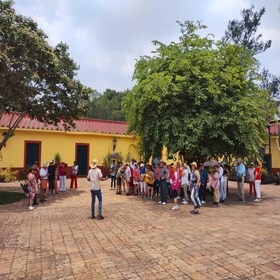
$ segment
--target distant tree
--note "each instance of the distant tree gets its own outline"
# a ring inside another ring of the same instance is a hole
[[[228,28],[225,32],[225,36],[221,38],[223,42],[238,44],[242,44],[245,48],[251,51],[256,54],[266,51],[267,49],[271,47],[271,40],[264,42],[260,40],[262,36],[261,34],[257,35],[257,30],[261,23],[261,19],[265,12],[265,8],[263,7],[258,11],[254,11],[254,5],[249,9],[243,9],[241,12],[242,20],[233,20],[228,23]],[[272,98],[275,99],[279,99],[280,89],[280,77],[269,73],[268,69],[264,69],[261,74],[263,79],[262,86],[269,91]]]
[[[235,20],[229,21],[228,28],[225,32],[224,37],[222,37],[222,41],[227,43],[242,44],[246,48],[252,51],[256,54],[263,52],[267,49],[271,47],[271,40],[264,42],[260,40],[262,36],[261,34],[257,35],[257,29],[261,22],[261,18],[265,12],[265,7],[262,8],[258,11],[254,11],[254,6],[252,5],[250,9],[243,9],[241,12],[242,20]]]
[[[229,44],[215,43],[211,36],[201,37],[197,34],[199,30],[207,27],[199,23],[187,22],[181,25],[181,35],[177,44],[173,42],[168,45],[157,41],[153,41],[157,49],[153,52],[153,56],[144,56],[137,61],[133,77],[136,83],[132,90],[125,95],[123,105],[123,110],[126,114],[130,132],[135,133],[141,137],[141,152],[147,160],[152,156],[159,156],[164,146],[170,155],[178,152],[186,158],[200,161],[209,158],[223,156],[245,156],[257,154],[265,140],[267,120],[272,117],[275,110],[274,104],[267,102],[269,98],[268,92],[259,86],[260,80],[257,60],[241,44],[233,45]]]
[[[126,91],[120,91],[120,92],[110,89],[106,89],[104,93],[101,94],[96,91],[93,92],[90,98],[90,100],[87,104],[87,117],[99,119],[111,120],[120,121],[125,121],[125,116],[123,112],[121,110],[121,106],[123,99],[123,98],[126,93]]]
[[[84,113],[83,102],[87,100],[90,89],[83,86],[75,77],[79,68],[70,57],[68,51],[68,45],[60,43],[53,48],[47,43],[47,36],[32,19],[18,14],[13,10],[13,1],[0,1],[0,119],[4,112],[9,112],[11,117],[11,122],[0,143],[0,150],[5,146],[8,140],[13,134],[22,118],[27,114],[31,117],[47,123],[55,124],[62,120],[65,122],[66,129],[73,125],[73,121]],[[21,114],[13,114],[18,111]]]
[[[280,100],[280,76],[277,76],[270,73],[269,72],[267,69],[263,69],[262,74],[263,79],[262,83],[262,87],[265,89],[269,90],[271,97],[275,100]]]

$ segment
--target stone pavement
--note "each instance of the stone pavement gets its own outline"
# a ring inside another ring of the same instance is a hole
[[[109,181],[102,182],[105,220],[90,220],[90,194],[88,190],[88,182],[84,179],[79,179],[80,188],[76,191],[69,191],[49,198],[47,203],[39,206],[32,212],[27,211],[27,199],[13,204],[0,206],[0,279],[148,279],[280,279],[280,211],[279,194],[280,186],[262,184],[263,202],[258,204],[250,200],[244,204],[236,201],[235,183],[230,182],[230,194],[226,203],[219,208],[211,208],[211,197],[208,198],[208,202],[201,210],[199,215],[191,215],[192,205],[180,205],[179,211],[171,212],[172,203],[165,206],[157,204],[158,199],[151,201],[145,201],[133,196],[116,196],[114,191],[109,189]]]

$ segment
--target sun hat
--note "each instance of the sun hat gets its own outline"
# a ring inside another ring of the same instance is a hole
[[[48,162],[46,161],[43,163],[43,167],[48,167]]]
[[[49,163],[50,163],[50,164],[55,162],[52,160],[51,159]]]
[[[97,159],[93,159],[90,165],[91,168],[96,168],[98,164],[98,160]]]
[[[197,167],[197,163],[195,162],[191,162],[193,163],[189,164],[195,166],[196,169]]]
[[[141,162],[140,167],[145,167],[144,163],[142,163]]]

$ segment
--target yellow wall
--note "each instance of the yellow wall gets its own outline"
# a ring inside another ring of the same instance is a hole
[[[279,138],[278,136],[271,136],[271,145],[272,163],[272,168],[275,169],[280,169],[280,153]],[[269,144],[267,140],[266,147],[266,154],[269,154]]]
[[[30,130],[17,129],[14,136],[8,140],[6,148],[2,148],[2,155],[3,159],[0,163],[0,167],[12,167],[19,168],[24,167],[24,157],[25,141],[41,141],[41,161],[40,166],[44,161],[48,161],[54,158],[55,153],[59,153],[63,161],[71,165],[75,158],[75,153],[76,143],[89,144],[89,158],[90,162],[94,158],[99,160],[100,165],[102,165],[104,157],[109,153],[107,152],[113,153],[113,138],[117,138],[117,144],[114,152],[121,153],[125,160],[126,157],[129,151],[133,157],[138,161],[138,151],[130,144],[137,145],[138,144],[138,140],[131,136],[95,133],[64,132],[58,131]],[[0,129],[0,133],[2,133],[4,129]]]

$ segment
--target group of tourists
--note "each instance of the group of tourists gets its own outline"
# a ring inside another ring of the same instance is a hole
[[[47,199],[48,195],[53,195],[58,194],[58,192],[66,192],[66,183],[67,163],[61,162],[56,163],[52,160],[51,159],[49,163],[45,161],[40,169],[37,162],[35,162],[28,172],[27,179],[28,188],[29,196],[29,210],[31,211],[35,209],[35,205],[38,205],[40,201],[40,203],[44,203]],[[71,169],[71,177],[70,190],[75,190],[78,188],[77,181],[77,176],[79,169],[75,160]],[[49,189],[49,193],[47,195],[47,189]],[[59,181],[59,188],[58,185],[58,179]]]
[[[228,182],[228,178],[230,175],[230,167],[222,163],[218,163],[209,170],[205,170],[203,162],[199,165],[199,170],[196,162],[192,162],[190,165],[186,162],[167,165],[163,160],[153,164],[144,164],[142,161],[137,163],[134,159],[129,163],[124,164],[120,162],[113,161],[110,167],[111,189],[116,189],[116,195],[124,194],[129,195],[136,195],[142,198],[151,200],[155,197],[160,197],[159,204],[166,205],[168,198],[173,198],[173,205],[172,210],[178,210],[179,206],[179,200],[182,199],[182,205],[188,204],[191,198],[195,208],[190,213],[197,214],[200,207],[206,203],[206,198],[207,186],[213,193],[213,207],[219,207],[219,203],[224,203],[227,196]],[[260,185],[261,167],[257,161],[255,164],[251,163],[247,173],[250,186],[250,197],[254,191],[255,196],[255,202],[261,202],[260,189]],[[236,173],[239,201],[245,202],[244,191],[244,184],[246,173],[246,169],[240,157],[236,161],[236,165],[235,169]]]
[[[189,200],[193,201],[194,209],[190,212],[193,214],[198,214],[198,210],[206,201],[207,186],[213,193],[213,207],[219,207],[219,203],[224,203],[227,196],[228,182],[228,178],[230,174],[230,166],[217,162],[210,170],[206,170],[202,162],[198,168],[196,161],[189,164],[186,162],[167,165],[167,163],[162,160],[152,164],[140,162],[137,163],[134,159],[129,163],[124,164],[113,160],[110,166],[111,189],[115,190],[117,195],[125,194],[138,196],[143,199],[152,200],[156,197],[160,197],[159,204],[166,205],[169,198],[173,198],[173,205],[171,209],[175,211],[179,209],[179,200],[184,205],[189,204]],[[66,172],[67,164],[63,162],[54,163],[52,159],[49,163],[45,161],[41,169],[36,162],[30,169],[27,177],[29,194],[29,210],[33,210],[35,206],[38,202],[35,196],[39,196],[39,202],[44,203],[47,197],[46,192],[48,186],[51,195],[66,191]],[[260,185],[261,181],[261,165],[257,162],[251,163],[247,171],[241,158],[237,158],[235,168],[239,201],[245,202],[245,196],[244,185],[246,173],[248,177],[250,198],[254,194],[256,203],[261,201]],[[98,162],[95,158],[91,163],[87,178],[90,183],[90,187],[92,200],[91,205],[91,218],[104,219],[102,212],[102,195],[100,182],[108,179],[108,177],[103,177],[101,170],[97,167]],[[75,190],[78,188],[77,183],[78,166],[75,160],[71,169],[71,177],[70,190]],[[95,214],[95,206],[96,196],[98,200],[98,214],[96,218]],[[58,189],[58,179],[60,184]]]

